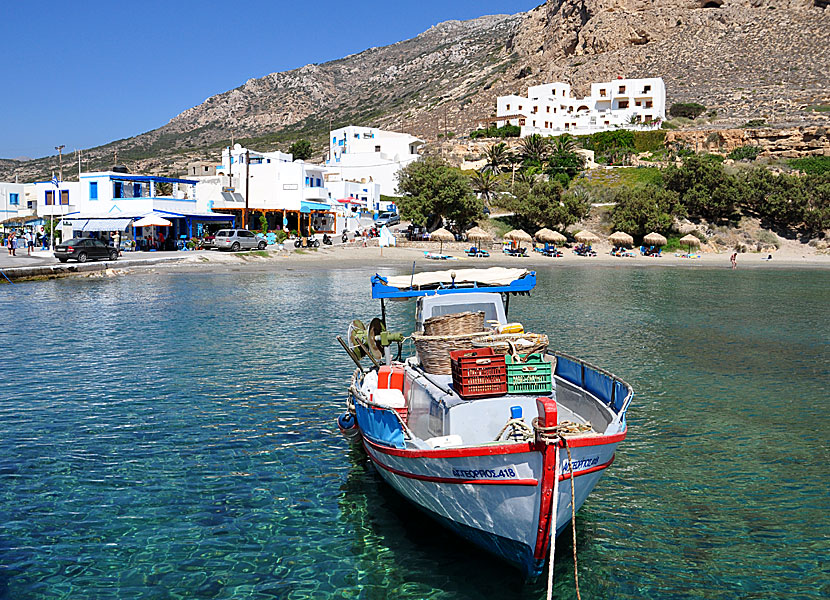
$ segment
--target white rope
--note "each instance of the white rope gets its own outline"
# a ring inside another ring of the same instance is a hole
[[[555,547],[557,523],[558,507],[559,480],[561,467],[559,463],[559,448],[557,444],[555,448],[555,461],[553,493],[550,523],[551,536],[548,575],[547,600],[552,600],[554,565]]]

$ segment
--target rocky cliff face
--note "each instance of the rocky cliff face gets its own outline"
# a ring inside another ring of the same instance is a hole
[[[109,166],[116,153],[135,170],[175,173],[192,158],[214,156],[231,135],[255,139],[256,148],[285,147],[292,138],[308,137],[322,144],[331,119],[335,127],[353,123],[407,131],[433,142],[449,132],[462,136],[495,111],[495,97],[509,93],[525,93],[527,86],[555,80],[570,81],[576,94],[586,94],[590,83],[620,76],[638,77],[663,76],[667,85],[668,102],[695,101],[717,111],[717,119],[705,127],[729,128],[758,117],[781,127],[828,124],[830,113],[811,110],[814,105],[830,103],[830,0],[550,0],[528,13],[441,23],[413,39],[381,48],[374,48],[337,60],[251,80],[180,114],[159,129],[86,152],[91,167]],[[0,179],[27,178],[46,174],[56,161],[43,159],[0,167]]]
[[[531,13],[517,36],[517,49],[523,56],[518,65],[532,69],[532,83],[560,79],[572,82],[576,93],[588,93],[588,83],[616,77],[659,76],[665,78],[669,103],[677,101],[696,101],[716,110],[725,125],[760,116],[775,124],[795,124],[822,119],[804,108],[830,98],[830,53],[826,51],[830,36],[830,11],[823,8],[828,2],[812,0],[551,0]]]

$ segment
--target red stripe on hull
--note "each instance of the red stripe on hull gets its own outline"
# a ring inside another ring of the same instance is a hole
[[[582,470],[576,472],[574,476],[577,477],[588,474],[598,471],[602,470],[608,467],[614,462],[615,458],[615,453],[608,462],[586,469]],[[565,474],[560,475],[559,480],[560,482],[571,478],[572,474],[570,472]]]
[[[374,464],[394,474],[411,479],[430,482],[440,483],[463,484],[492,485],[508,485],[537,486],[539,482],[535,479],[515,479],[503,480],[481,479],[472,479],[450,478],[416,474],[398,469],[385,464],[372,455],[367,449],[367,453]]]

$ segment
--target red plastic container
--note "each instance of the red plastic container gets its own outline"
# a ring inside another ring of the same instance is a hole
[[[401,365],[383,365],[379,367],[378,376],[378,389],[397,389],[403,392],[404,390],[404,367]]]
[[[505,395],[507,391],[507,370],[504,356],[496,353],[490,348],[477,348],[468,350],[458,350],[450,353],[453,384],[454,391],[463,398],[478,398]]]

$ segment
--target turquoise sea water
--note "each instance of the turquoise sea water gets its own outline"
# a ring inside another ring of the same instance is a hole
[[[351,364],[333,339],[354,317],[371,318],[380,310],[369,298],[368,270],[218,274],[139,274],[107,280],[67,279],[0,288],[0,599],[207,598],[316,598],[419,599],[544,598],[544,581],[523,585],[512,570],[447,534],[386,488],[360,451],[351,448],[335,431]],[[557,348],[592,361],[629,381],[638,393],[629,415],[629,433],[613,465],[576,519],[582,598],[827,598],[830,594],[830,417],[830,273],[814,271],[552,268],[539,270],[540,284],[532,297],[512,300],[511,316],[535,330],[546,330]],[[574,598],[569,534],[557,543],[556,598]],[[390,306],[390,325],[409,323],[413,305],[395,303]]]

